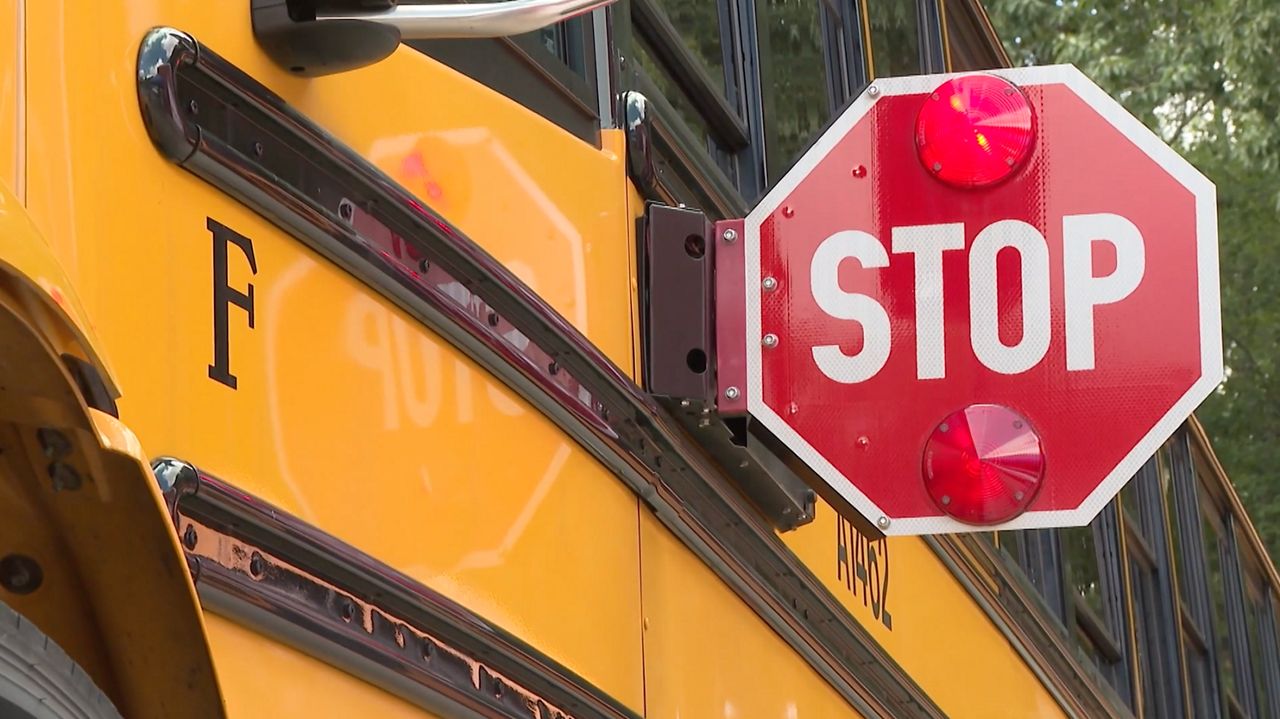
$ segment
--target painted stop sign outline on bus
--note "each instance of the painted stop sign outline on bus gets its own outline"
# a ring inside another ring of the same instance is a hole
[[[857,99],[745,220],[747,410],[824,480],[819,489],[830,501],[851,506],[889,535],[1087,524],[1222,379],[1215,198],[1212,184],[1073,67],[1055,66],[976,74],[880,79]]]

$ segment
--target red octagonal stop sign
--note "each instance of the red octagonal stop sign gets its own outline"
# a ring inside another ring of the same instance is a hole
[[[1212,184],[1073,67],[1057,66],[998,71],[993,75],[908,77],[878,80],[843,114],[745,220],[747,409],[823,479],[825,496],[850,505],[890,535],[1087,524],[1222,379],[1214,188]]]

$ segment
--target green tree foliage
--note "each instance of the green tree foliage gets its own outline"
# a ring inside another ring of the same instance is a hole
[[[1015,64],[1071,63],[1079,67],[1188,158],[1217,184],[1227,380],[1197,412],[1273,557],[1280,558],[1280,295],[1275,281],[1280,267],[1280,66],[1275,45],[1280,41],[1280,3],[1275,0],[987,0],[986,5]]]

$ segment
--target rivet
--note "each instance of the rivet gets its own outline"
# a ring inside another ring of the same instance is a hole
[[[709,427],[712,424],[710,419],[703,418],[698,421],[698,427],[703,428]]]
[[[188,104],[188,109],[191,114],[198,114],[199,110],[199,103],[195,100],[191,100]]]
[[[795,401],[788,403],[788,414],[794,415],[798,413],[798,405]]]
[[[194,550],[198,540],[198,536],[194,526],[189,524],[185,530],[182,537],[182,543],[187,550]]]
[[[1016,501],[1022,501],[1025,496],[1024,492],[1020,490],[1015,491],[1014,497]]]
[[[23,595],[32,593],[41,586],[43,579],[43,571],[39,564],[32,558],[21,554],[9,554],[0,559],[0,585],[13,594]]]
[[[869,438],[866,436],[860,436],[857,440],[857,445],[861,448],[866,449],[869,445]]]
[[[949,424],[945,422],[940,424],[938,428],[939,432],[945,432],[949,431]]]
[[[264,152],[264,147],[262,143],[255,141],[253,145],[253,151],[256,157],[262,158]]]
[[[867,94],[872,97],[877,97],[880,93],[880,89],[875,85],[870,85],[867,89]]]
[[[941,171],[942,167],[941,163],[939,162],[935,162],[932,167],[933,171],[937,172]]]
[[[795,214],[795,209],[788,205],[783,207],[782,212],[783,216],[787,218],[792,218]]]
[[[877,526],[881,529],[887,529],[891,523],[890,519],[885,516],[881,516],[877,521]]]
[[[765,277],[762,281],[762,288],[766,291],[772,291],[776,289],[778,285],[778,281],[773,277]]]
[[[949,505],[951,502],[951,498],[947,495],[943,495],[941,498],[941,503],[944,505]]]
[[[735,386],[731,386],[725,389],[724,394],[726,398],[730,400],[734,400],[738,398],[740,394],[739,389]]]
[[[558,362],[552,361],[548,366],[548,373],[553,376],[558,374],[559,370]]]
[[[1012,167],[1015,163],[1015,159],[1012,157],[1007,157],[1006,159],[1006,163],[1007,165]]]
[[[348,222],[352,219],[354,210],[352,203],[347,200],[342,200],[339,204],[338,211],[341,219]]]
[[[343,598],[340,611],[342,620],[348,622],[353,620],[355,613],[355,606],[353,601],[347,598]]]
[[[935,92],[931,94],[931,100],[936,101],[940,100],[940,97],[938,93]]]
[[[422,658],[425,660],[430,661],[433,657],[435,653],[435,647],[434,642],[429,639],[424,639],[421,650]]]
[[[431,266],[430,260],[425,259],[421,259],[418,266],[420,273],[424,274],[428,272]]]
[[[1015,420],[1012,424],[1013,428],[1018,429],[1023,428],[1024,424],[1021,420]]]
[[[687,408],[691,405],[691,401],[687,399],[682,399],[680,402],[680,406],[683,408]]]
[[[852,176],[859,179],[864,178],[867,174],[867,168],[863,165],[858,165],[853,168],[851,172]]]
[[[768,333],[763,336],[762,341],[762,345],[767,348],[772,348],[778,346],[778,338],[776,334]]]
[[[487,321],[490,327],[497,327],[499,323],[499,317],[497,313],[491,310],[488,314]]]
[[[730,243],[734,242],[737,238],[737,232],[732,228],[726,228],[722,234],[722,238],[726,243]]]

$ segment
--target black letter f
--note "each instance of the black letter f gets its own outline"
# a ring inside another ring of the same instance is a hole
[[[237,378],[229,372],[228,305],[233,304],[247,312],[249,328],[254,328],[254,284],[248,284],[246,293],[228,287],[228,242],[235,244],[247,258],[252,274],[258,272],[251,240],[220,224],[209,217],[206,224],[213,237],[213,313],[214,335],[214,363],[208,366],[209,377],[233,389],[237,388]]]

